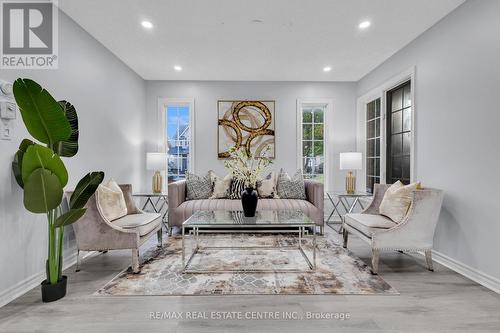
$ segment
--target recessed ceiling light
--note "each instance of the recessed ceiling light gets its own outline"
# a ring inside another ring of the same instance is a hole
[[[332,68],[329,66],[327,66],[323,68],[324,73],[325,72],[327,72],[331,71]]]
[[[182,71],[182,67],[178,65],[177,65],[173,67],[174,69],[174,70],[178,71]]]
[[[145,21],[147,20],[143,21],[142,20],[141,24],[144,28],[148,29],[152,29],[153,28],[153,24],[149,21]]]
[[[370,27],[371,23],[370,21],[365,21],[361,22],[358,26],[360,30],[361,29],[363,30],[369,27]]]

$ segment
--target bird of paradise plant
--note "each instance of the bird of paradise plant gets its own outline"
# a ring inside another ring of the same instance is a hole
[[[91,172],[84,176],[78,183],[70,198],[68,211],[63,211],[62,203],[64,188],[68,182],[68,172],[60,157],[74,157],[78,151],[78,140],[79,136],[78,119],[75,107],[67,101],[56,101],[49,92],[33,80],[20,78],[13,83],[13,93],[24,123],[34,140],[24,139],[21,143],[12,163],[12,169],[17,183],[24,191],[24,206],[30,212],[38,214],[46,214],[48,222],[48,257],[46,263],[46,284],[56,285],[62,280],[63,247],[64,227],[79,220],[85,213],[85,205],[104,178],[104,172]]]

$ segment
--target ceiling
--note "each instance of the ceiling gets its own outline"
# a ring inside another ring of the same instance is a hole
[[[461,4],[463,0],[223,0],[58,0],[61,9],[143,78],[149,80],[218,80],[271,81],[357,81],[396,52]],[[371,22],[371,26],[363,31],[358,28],[359,23],[367,20]],[[140,26],[143,19],[153,23],[153,28],[148,30]],[[322,70],[327,66],[333,68],[328,73]],[[182,71],[174,70],[175,65],[182,66]]]

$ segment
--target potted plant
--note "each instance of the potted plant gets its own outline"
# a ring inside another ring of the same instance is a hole
[[[235,147],[229,149],[230,158],[224,162],[225,167],[229,170],[233,178],[242,181],[244,184],[245,190],[241,193],[241,197],[244,214],[245,217],[254,217],[256,211],[258,200],[258,195],[255,189],[262,172],[272,162],[267,154],[271,146],[267,146],[263,151],[260,157],[254,157],[246,148],[242,147],[237,148]]]
[[[17,79],[13,86],[13,92],[24,123],[28,131],[35,140],[24,139],[21,143],[12,163],[12,168],[16,181],[23,190],[24,194],[24,206],[28,211],[38,214],[46,214],[48,222],[48,257],[46,263],[46,280],[41,283],[43,302],[55,301],[65,296],[66,292],[67,277],[62,275],[64,227],[75,222],[85,214],[85,205],[104,178],[104,172],[92,172],[83,177],[78,183],[69,200],[68,208],[64,209],[62,204],[64,189],[68,182],[68,173],[61,157],[73,157],[78,152],[78,139],[79,135],[77,114],[73,105],[66,101],[57,101],[44,89],[36,82],[28,79]]]

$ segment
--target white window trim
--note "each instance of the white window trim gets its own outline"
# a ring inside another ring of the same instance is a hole
[[[190,111],[189,115],[190,135],[190,143],[189,166],[188,170],[192,173],[196,171],[195,164],[195,115],[195,107],[194,98],[170,98],[160,97],[158,100],[158,111],[157,115],[158,125],[157,131],[158,145],[158,151],[166,153],[167,151],[167,135],[168,137],[166,122],[166,111],[167,106],[188,106]],[[163,171],[165,181],[168,181],[166,174],[167,170]]]
[[[330,191],[330,177],[329,173],[331,156],[333,149],[332,145],[330,125],[332,117],[333,107],[333,100],[325,98],[306,98],[304,99],[297,99],[296,111],[297,121],[296,137],[297,137],[296,147],[297,161],[296,159],[297,169],[302,169],[302,157],[303,159],[302,150],[302,109],[303,105],[318,105],[325,106],[324,121],[323,119],[324,127],[324,149],[325,159],[323,171],[324,171],[324,183],[325,191]]]
[[[415,65],[393,77],[377,87],[371,90],[357,99],[357,143],[356,141],[357,151],[363,152],[363,168],[357,178],[357,188],[365,190],[366,186],[366,107],[368,103],[380,97],[381,103],[380,110],[381,114],[380,139],[380,182],[385,185],[386,181],[386,118],[387,92],[409,80],[411,81],[411,97],[412,101],[411,126],[411,145],[410,168],[410,181],[414,182],[416,178],[416,159],[415,155],[416,141],[416,133],[415,129],[416,117],[415,84]]]

